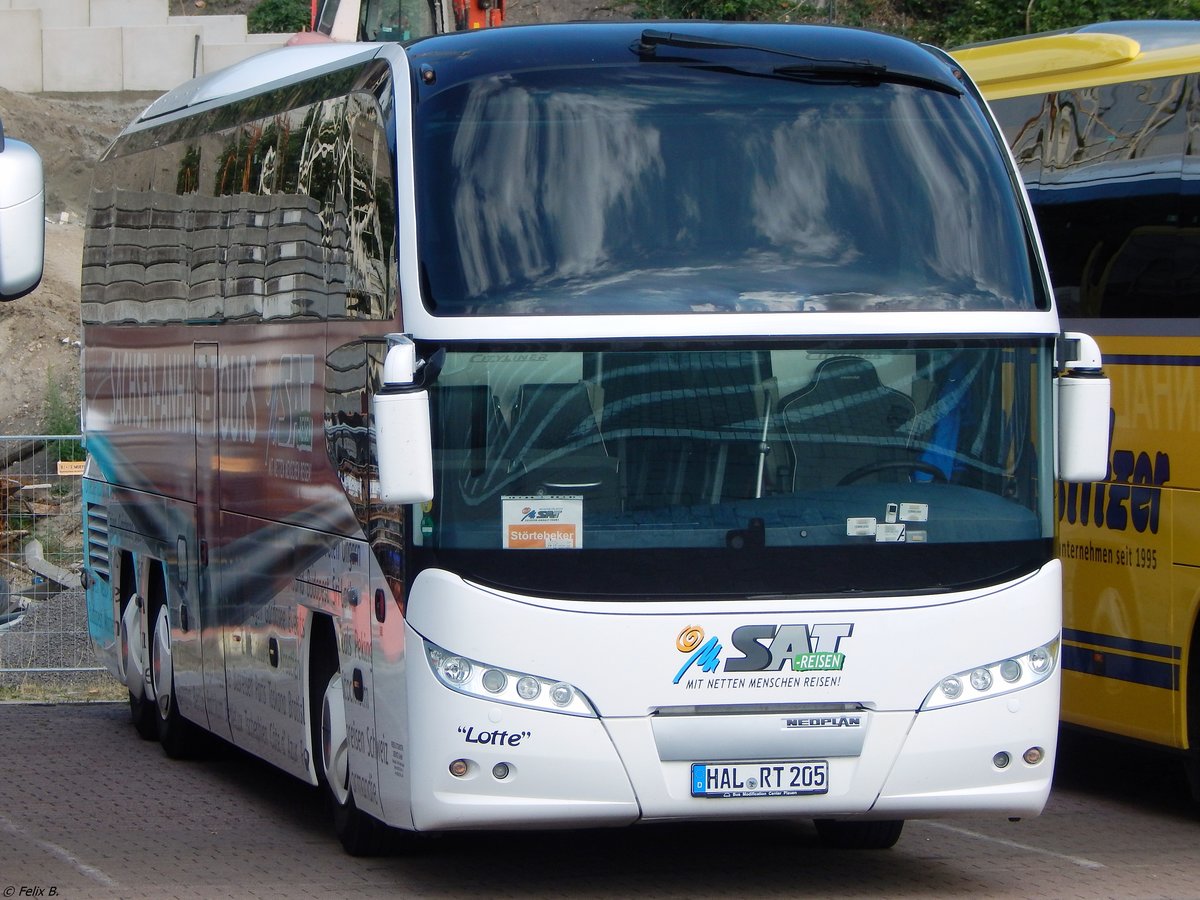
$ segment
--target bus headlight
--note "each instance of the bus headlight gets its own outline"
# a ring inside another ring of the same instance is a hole
[[[930,710],[997,696],[1026,688],[1045,680],[1055,671],[1060,640],[1056,637],[1052,641],[1017,656],[954,673],[942,678],[926,697],[919,709]]]
[[[454,654],[426,640],[424,644],[429,665],[440,682],[447,687],[467,695],[524,707],[579,716],[596,717],[596,713],[587,699],[576,687],[562,681],[507,669]]]

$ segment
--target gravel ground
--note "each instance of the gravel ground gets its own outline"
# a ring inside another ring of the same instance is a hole
[[[125,696],[124,688],[106,671],[94,671],[98,666],[88,637],[85,598],[83,590],[67,590],[32,602],[23,619],[0,634],[0,698],[47,701],[56,700],[121,699]],[[48,669],[69,671],[35,671]]]

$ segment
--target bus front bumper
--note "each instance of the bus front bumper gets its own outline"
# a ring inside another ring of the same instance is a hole
[[[691,791],[694,763],[777,763],[780,757],[751,752],[730,759],[729,746],[753,746],[765,726],[781,718],[768,713],[694,717],[698,736],[694,754],[666,748],[652,716],[600,719],[498,707],[429,683],[417,690],[431,700],[425,712],[436,724],[413,744],[411,780],[413,825],[419,830],[626,825],[640,820],[775,819],[843,817],[895,819],[988,813],[1013,817],[1037,815],[1044,807],[1051,784],[1057,737],[1058,684],[1055,678],[1016,693],[932,711],[863,711],[861,747],[849,756],[817,736],[795,759],[822,759],[828,763],[825,792],[799,795],[696,797]],[[466,774],[453,773],[459,760],[465,762]]]

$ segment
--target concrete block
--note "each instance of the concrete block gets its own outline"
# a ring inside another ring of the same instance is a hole
[[[127,91],[165,91],[175,87],[190,79],[201,71],[203,55],[201,50],[202,30],[198,27],[187,27],[165,25],[156,27],[122,27],[123,89]]]
[[[50,28],[42,30],[43,89],[47,91],[74,92],[100,92],[121,91],[123,87],[122,65],[123,55],[122,29],[114,27],[106,28]]]
[[[75,27],[86,27],[90,25],[90,0],[11,0],[11,8],[16,9],[38,9],[42,11],[44,27],[60,28]]]
[[[168,0],[91,0],[90,20],[93,27],[117,27],[130,26],[135,27],[166,26],[168,17]]]
[[[173,26],[190,27],[200,26],[203,30],[203,40],[207,43],[238,43],[246,41],[248,31],[246,15],[212,15],[210,16],[170,16],[167,23]]]
[[[247,43],[262,44],[269,44],[272,48],[286,45],[288,40],[295,36],[293,33],[284,34],[280,33],[249,33],[245,39]]]
[[[5,34],[5,50],[0,55],[0,87],[21,92],[35,93],[43,90],[42,31],[42,15],[40,10],[30,9],[0,9],[0,34]]]
[[[284,41],[277,44],[271,44],[263,42],[224,44],[209,44],[204,46],[204,73],[214,72],[279,46],[284,46]]]

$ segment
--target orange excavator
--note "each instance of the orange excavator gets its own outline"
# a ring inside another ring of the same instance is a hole
[[[504,24],[505,0],[312,0],[312,30],[294,38],[293,43],[330,40],[341,41],[404,41],[433,34],[494,27]]]

